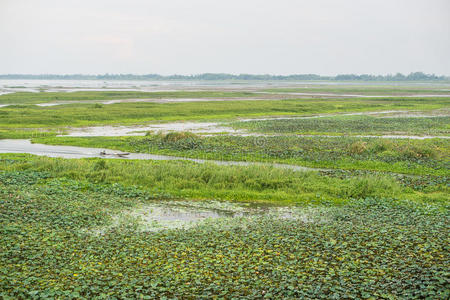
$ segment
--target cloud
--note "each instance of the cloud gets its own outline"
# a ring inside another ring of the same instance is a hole
[[[318,73],[323,74],[350,73],[406,73],[419,70],[430,73],[450,74],[450,2],[446,0],[369,0],[365,1],[355,0],[271,0],[267,1],[245,0],[212,1],[208,0],[131,0],[126,2],[117,0],[64,0],[1,0],[0,5],[0,39],[5,46],[0,47],[0,73],[160,73],[164,74],[179,73],[221,72],[240,73]]]

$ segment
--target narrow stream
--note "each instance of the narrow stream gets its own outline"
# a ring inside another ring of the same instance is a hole
[[[173,156],[138,153],[131,153],[122,158],[114,153],[121,153],[121,151],[101,148],[93,148],[70,146],[60,146],[30,143],[30,140],[22,139],[5,139],[0,141],[0,153],[24,153],[42,156],[66,158],[89,158],[124,159],[157,160],[182,160],[191,161],[199,163],[213,163],[219,165],[228,165],[247,166],[251,165],[268,166],[289,169],[296,171],[309,171],[314,170],[318,171],[326,169],[304,167],[285,164],[236,161],[207,160]],[[109,155],[101,155],[100,151],[104,151]]]

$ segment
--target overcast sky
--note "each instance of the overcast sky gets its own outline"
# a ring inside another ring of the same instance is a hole
[[[0,0],[0,74],[11,73],[84,73],[88,74],[109,73],[127,73],[194,74],[207,72],[289,74],[308,73],[331,75],[342,73],[360,73],[381,74],[420,71],[450,76],[450,0],[204,0]]]

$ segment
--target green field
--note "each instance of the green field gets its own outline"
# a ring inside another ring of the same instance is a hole
[[[306,135],[310,134],[327,135],[384,135],[388,134],[407,135],[435,135],[448,136],[450,133],[450,116],[418,117],[384,117],[362,116],[339,116],[337,117],[329,117],[305,119],[288,119],[238,122],[232,125],[237,129],[246,129],[252,132],[274,134],[274,133],[297,134],[302,134]]]
[[[37,136],[39,132],[64,130],[69,127],[77,127],[101,125],[142,124],[151,122],[178,121],[192,120],[199,121],[226,120],[235,120],[239,118],[248,118],[274,116],[305,116],[317,114],[336,114],[350,112],[380,111],[395,110],[429,111],[448,108],[450,104],[450,97],[448,98],[415,98],[335,99],[302,99],[276,100],[239,100],[204,102],[164,103],[123,103],[106,105],[82,103],[69,104],[47,107],[41,107],[33,105],[14,105],[0,108],[0,138],[20,138]],[[51,96],[55,93],[38,93],[39,97]],[[101,96],[103,92],[89,92],[90,98],[97,93]],[[20,97],[13,94],[7,94],[0,97]]]
[[[67,159],[25,154],[0,153],[0,299],[262,299],[448,299],[450,263],[449,205],[450,143],[449,119],[450,97],[401,97],[313,99],[245,100],[258,94],[244,90],[239,92],[223,91],[194,92],[186,91],[148,93],[130,92],[14,93],[0,96],[0,103],[15,104],[0,108],[0,138],[31,139],[34,143],[98,148],[138,153],[146,153],[207,160],[202,163],[183,160],[142,160],[91,158]],[[157,124],[177,121],[214,122],[226,131],[206,134],[189,132],[149,132],[140,136],[67,137],[58,135],[88,126]],[[345,86],[312,88],[330,92],[335,89],[349,93],[437,93],[437,87]],[[121,103],[105,105],[88,102],[94,100],[165,97],[188,98],[238,98],[233,100],[177,103]],[[366,135],[439,136],[429,139],[362,137]],[[86,101],[42,108],[33,104],[54,101]],[[168,220],[148,218],[165,210],[170,212]],[[374,115],[338,115],[382,111],[405,111]],[[316,118],[270,119],[279,116],[308,116],[321,115]],[[187,218],[192,210],[199,219],[192,223]],[[287,166],[311,167],[307,170],[293,170]],[[249,163],[245,165],[226,165],[227,161]]]
[[[306,137],[284,136],[234,136],[222,135],[207,137],[182,133],[148,135],[143,137],[74,137],[34,138],[34,142],[58,145],[69,145],[99,148],[106,148],[132,152],[160,154],[194,158],[231,161],[248,161],[281,163],[311,167],[324,168],[357,169],[423,175],[448,175],[450,152],[450,139],[413,140],[401,139],[383,139],[344,137]]]
[[[66,101],[85,101],[104,100],[127,99],[150,99],[173,98],[212,98],[243,97],[243,98],[256,95],[250,92],[237,92],[215,91],[182,91],[160,92],[123,91],[77,91],[75,92],[19,92],[2,95],[0,95],[0,104],[29,104],[44,103]]]
[[[379,196],[418,200],[422,202],[441,202],[447,199],[446,177],[438,176],[431,177],[431,184],[423,186],[419,189],[403,184],[403,177],[393,181],[389,174],[368,173],[363,176],[350,176],[342,179],[336,176],[328,176],[328,173],[321,174],[314,171],[302,172],[268,166],[223,166],[219,168],[214,164],[200,164],[183,161],[146,161],[110,160],[106,161],[99,159],[72,160],[41,157],[25,156],[14,154],[12,165],[6,165],[3,170],[20,171],[32,170],[50,172],[54,177],[58,177],[80,180],[86,179],[91,182],[118,183],[130,186],[139,186],[152,192],[163,192],[177,198],[208,199],[216,199],[234,201],[252,201],[283,204],[290,203],[330,202],[338,204],[347,201],[352,198],[362,198],[370,196]]]
[[[345,94],[368,95],[389,95],[393,96],[410,95],[416,95],[420,94],[425,95],[450,95],[450,89],[448,84],[437,84],[434,86],[411,86],[401,85],[397,86],[393,85],[369,85],[371,86],[359,85],[306,85],[302,87],[277,88],[264,90],[267,92],[280,93],[316,93]]]

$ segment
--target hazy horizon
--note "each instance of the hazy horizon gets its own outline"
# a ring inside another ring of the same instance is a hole
[[[380,75],[417,72],[450,76],[450,1],[444,0],[359,1],[355,0],[336,1],[330,0],[303,1],[283,0],[262,2],[257,0],[216,2],[201,0],[184,1],[178,0],[163,1],[73,0],[60,1],[2,0],[0,4],[0,38],[4,47],[0,47],[0,74],[138,74],[185,75],[209,73],[289,75],[294,74],[316,74],[326,76],[341,74],[367,74]]]
[[[109,76],[125,76],[129,75],[134,76],[151,76],[172,77],[180,76],[181,77],[197,77],[210,74],[213,75],[230,75],[235,77],[248,75],[249,76],[268,76],[273,77],[306,76],[310,75],[324,77],[334,77],[342,75],[351,75],[362,76],[366,75],[371,76],[379,76],[383,77],[390,76],[394,76],[398,74],[405,76],[416,73],[422,73],[425,75],[430,76],[434,75],[440,77],[450,77],[444,74],[426,73],[419,70],[419,71],[407,73],[401,73],[399,72],[383,74],[357,73],[339,73],[335,75],[321,74],[312,74],[314,73],[304,74],[300,73],[296,74],[282,74],[258,73],[232,73],[212,72],[204,73],[188,74],[174,73],[165,75],[156,73],[0,73],[0,77],[9,76],[45,76],[83,76],[87,77],[92,76],[92,77]]]

